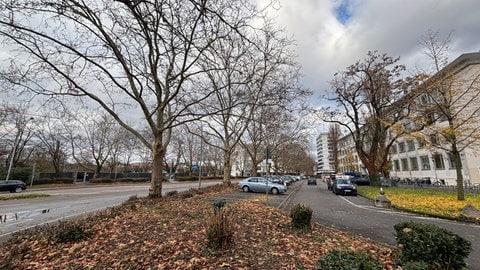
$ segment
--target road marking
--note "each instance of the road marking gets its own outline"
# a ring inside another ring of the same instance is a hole
[[[0,205],[0,207],[6,207],[17,206],[24,205],[28,205],[31,203],[17,203],[19,204],[14,204]]]
[[[443,223],[448,224],[454,223],[456,225],[461,225],[467,227],[471,227],[476,228],[480,227],[480,226],[474,224],[462,223],[457,222],[434,217],[422,216],[413,213],[401,212],[400,212],[390,209],[379,208],[374,206],[370,206],[358,205],[344,197],[345,196],[340,196],[342,199],[354,207],[366,210],[378,212],[393,215],[401,216],[405,216],[421,220],[434,220],[434,221]]]

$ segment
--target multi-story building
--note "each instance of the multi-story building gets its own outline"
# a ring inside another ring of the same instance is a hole
[[[355,146],[351,134],[348,134],[340,138],[339,138],[337,147],[338,151],[338,167],[337,172],[340,173],[352,172],[357,173],[364,175],[368,174],[365,167],[359,157],[356,150],[355,151]]]
[[[441,147],[429,147],[427,142],[437,135],[433,132],[427,140],[423,139],[419,136],[403,136],[395,141],[390,150],[389,158],[390,162],[390,177],[407,178],[413,179],[429,177],[433,182],[437,181],[450,185],[456,185],[456,171],[454,162],[449,152],[441,149],[448,149],[448,145]],[[454,74],[463,87],[470,87],[469,91],[463,91],[457,96],[452,98],[457,104],[454,108],[461,108],[464,113],[475,116],[472,112],[480,111],[480,53],[463,54],[447,66],[450,75]],[[480,119],[471,119],[464,124],[479,125],[475,132],[469,136],[475,136],[478,142],[472,144],[461,152],[462,174],[466,185],[480,185]],[[339,173],[352,172],[357,172],[361,174],[368,174],[355,149],[352,136],[348,134],[338,139],[337,145],[338,167],[334,169]],[[320,134],[317,140],[318,164],[317,175],[325,167],[326,161],[325,157],[329,156],[328,134]],[[445,118],[437,116],[431,118],[437,120],[429,124],[446,127]],[[406,129],[410,125],[413,130],[415,125],[413,121],[405,123]],[[419,99],[426,98],[420,94]],[[420,106],[426,105],[419,101]]]
[[[316,139],[317,153],[317,164],[316,175],[328,175],[336,172],[334,161],[333,149],[332,140],[329,135],[329,133],[320,133]]]
[[[459,146],[470,137],[469,146],[460,152],[463,178],[465,185],[480,184],[480,118],[480,53],[463,54],[448,65],[432,78],[437,81],[446,80],[447,87],[456,88],[446,93],[442,93],[447,100],[448,108],[440,108],[454,116],[455,121],[459,120],[463,123],[456,123],[456,134],[459,140]],[[439,128],[447,129],[448,125],[447,119],[443,115],[432,112],[428,118],[432,120],[422,133],[424,137],[420,136],[405,136],[397,140],[390,150],[391,171],[390,176],[404,178],[420,178],[429,177],[434,181],[439,181],[451,185],[456,185],[456,170],[452,155],[447,151],[450,146],[446,144],[435,147],[438,136]],[[429,96],[420,94],[418,97],[420,106],[428,106],[432,95],[436,92]],[[470,125],[463,129],[462,125]],[[450,77],[443,79],[444,75]],[[430,130],[429,134],[425,130]]]

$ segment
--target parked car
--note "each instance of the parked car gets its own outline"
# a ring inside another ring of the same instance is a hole
[[[317,182],[315,178],[314,177],[310,177],[309,179],[308,177],[307,184],[308,185],[317,185]]]
[[[25,182],[18,180],[0,180],[0,191],[8,191],[12,193],[19,193],[25,190],[26,189],[26,185]]]
[[[263,178],[264,178],[271,182],[279,184],[286,186],[287,186],[287,184],[284,179],[283,179],[279,176],[270,175],[266,176],[263,176]]]
[[[361,177],[355,177],[351,179],[352,183],[356,184],[357,185],[370,185],[370,181],[368,177],[363,176]]]
[[[338,178],[334,180],[334,182],[332,190],[336,195],[340,194],[347,195],[351,195],[356,196],[357,194],[357,190],[356,186],[352,183],[350,179],[342,178]]]
[[[261,192],[265,193],[267,189],[267,185],[269,193],[276,194],[282,194],[286,192],[286,186],[281,184],[271,182],[264,178],[260,177],[250,177],[240,181],[238,185],[239,189],[243,190],[245,192]]]

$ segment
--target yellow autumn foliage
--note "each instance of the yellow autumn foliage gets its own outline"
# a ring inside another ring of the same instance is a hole
[[[433,189],[425,188],[411,188],[389,187],[384,187],[385,195],[391,202],[392,206],[398,208],[420,213],[437,216],[452,218],[458,218],[462,209],[467,203],[471,203],[476,208],[480,209],[480,198],[479,194],[465,193],[465,201],[458,201],[454,190]],[[379,194],[379,187],[359,186],[359,194],[372,199],[376,198]]]

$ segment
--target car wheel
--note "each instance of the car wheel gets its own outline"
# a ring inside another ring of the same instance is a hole
[[[249,187],[247,186],[243,186],[243,189],[242,187],[243,192],[249,192]]]
[[[14,193],[19,193],[23,191],[24,190],[20,187],[16,187],[14,191],[16,192]]]
[[[276,195],[277,193],[278,195],[279,191],[277,188],[272,188],[271,191],[271,193]]]

